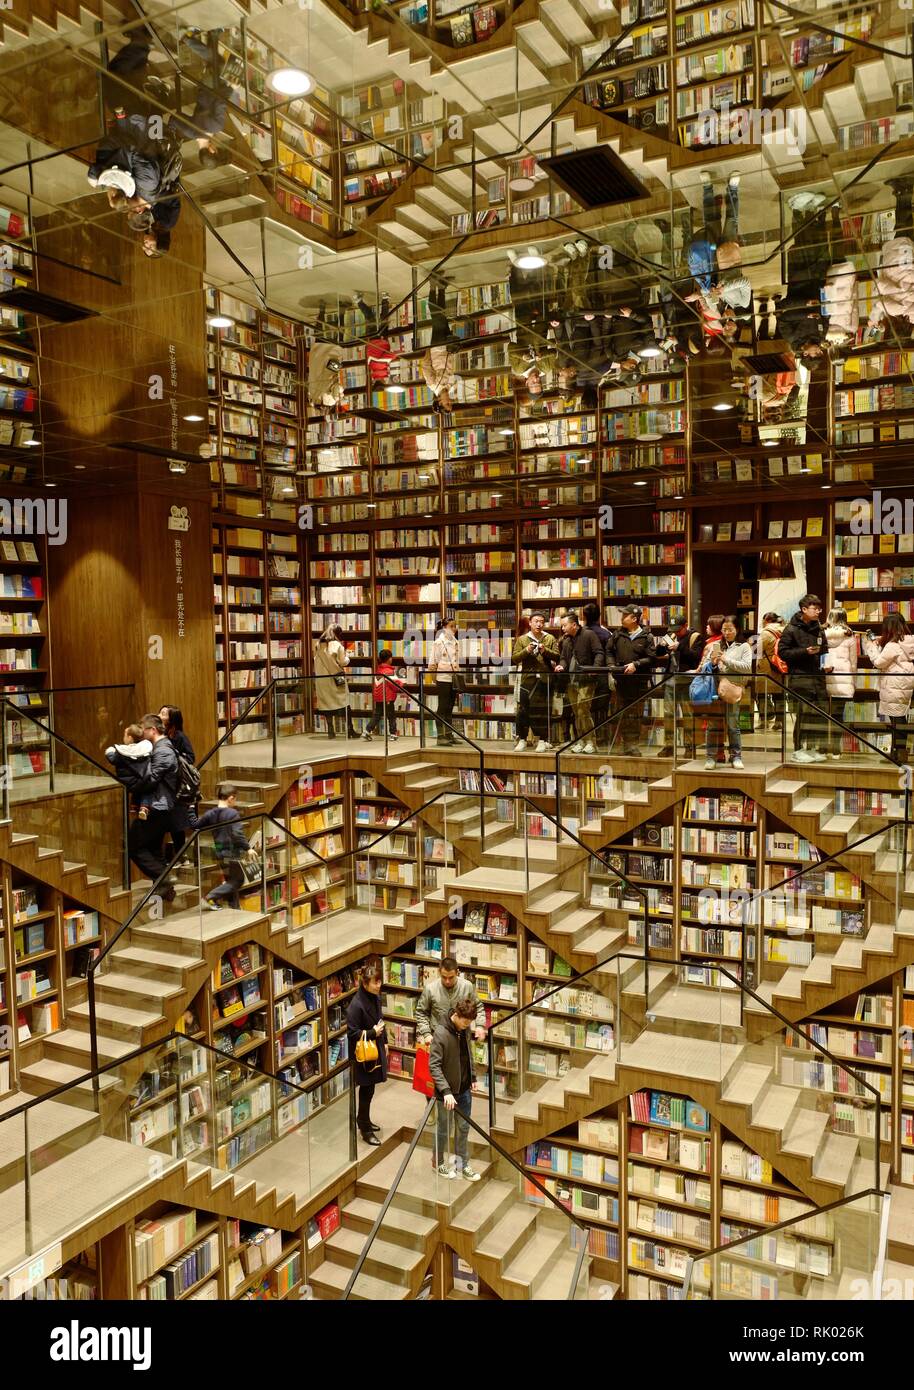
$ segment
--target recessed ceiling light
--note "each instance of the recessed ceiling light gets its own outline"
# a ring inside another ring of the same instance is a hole
[[[23,441],[23,447],[40,447],[41,441],[37,439],[31,438]]]
[[[183,417],[184,420],[188,422],[199,422],[203,421],[204,417],[198,414],[188,414]]]
[[[779,441],[775,439],[766,439],[762,441],[764,447],[775,447]]]
[[[734,406],[732,402],[721,401],[716,403],[712,406],[712,410],[720,412],[732,410]]]
[[[513,428],[504,428],[499,431],[500,434],[504,436],[512,436],[515,432]]]
[[[282,487],[282,492],[285,494],[291,494],[295,492],[295,488],[292,484],[288,484]]]
[[[369,509],[376,509],[376,504],[365,504],[366,508]]]
[[[55,482],[45,482],[45,488],[55,488],[58,484]]]
[[[232,327],[232,319],[224,315],[213,315],[208,318],[207,323],[209,327],[217,329],[223,329]]]
[[[77,464],[73,466],[77,470],[84,471],[87,465]]]
[[[502,494],[490,494],[490,500],[499,500],[502,496]]]
[[[269,73],[267,77],[267,83],[272,90],[284,96],[296,97],[304,95],[313,88],[313,80],[310,75],[300,69],[294,68],[279,68]]]
[[[810,473],[811,469],[807,466],[802,466],[798,471],[802,474]]]
[[[821,486],[821,490],[831,490],[831,485],[829,484],[822,484]]]
[[[407,391],[404,385],[397,383],[388,383],[383,389],[390,393],[397,394],[403,394]]]
[[[647,486],[646,480],[635,480],[633,484],[636,487],[643,487]]]
[[[526,251],[515,258],[516,267],[527,270],[538,269],[543,267],[546,263],[545,258],[533,247],[528,247]]]
[[[683,500],[684,496],[683,494],[676,494],[673,496],[673,500]]]
[[[636,440],[644,442],[654,442],[664,438],[661,433],[654,431],[647,431],[636,434]]]
[[[655,358],[662,355],[660,348],[653,346],[649,346],[639,351],[638,356],[645,358]]]
[[[508,186],[513,192],[526,192],[532,190],[535,186],[535,180],[531,178],[520,175],[510,180]]]

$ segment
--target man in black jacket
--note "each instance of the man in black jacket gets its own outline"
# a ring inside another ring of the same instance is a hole
[[[158,715],[146,714],[140,722],[143,737],[153,744],[146,773],[135,789],[135,794],[148,808],[147,819],[134,819],[130,829],[128,842],[130,857],[140,870],[155,883],[165,873],[166,863],[162,851],[164,836],[172,827],[176,802],[177,757],[173,745],[166,735],[163,723]],[[162,896],[167,901],[174,900],[175,888],[166,882]]]
[[[560,662],[554,669],[568,673],[568,695],[572,707],[577,741],[571,751],[589,753],[595,752],[593,737],[594,725],[592,708],[599,672],[605,669],[606,662],[603,644],[594,631],[580,625],[577,614],[568,612],[562,620],[562,637],[560,643]]]
[[[792,762],[804,763],[824,761],[826,754],[820,746],[824,741],[824,715],[819,713],[827,707],[826,674],[831,668],[821,664],[821,657],[828,652],[827,640],[820,619],[823,607],[817,596],[808,593],[800,601],[800,609],[789,622],[779,639],[778,652],[788,669],[787,681],[788,691],[801,698],[796,701]]]
[[[681,622],[656,642],[655,657],[661,677],[670,677],[663,686],[664,710],[664,743],[659,752],[659,757],[673,757],[677,712],[687,757],[694,757],[694,741],[691,708],[688,698],[688,680],[698,667],[705,640],[700,630],[689,630],[688,616],[684,615]]]
[[[642,627],[642,608],[638,605],[630,604],[622,609],[621,624],[613,639],[613,662],[611,669],[615,676],[620,714],[620,727],[618,735],[625,755],[640,756],[638,742],[640,735],[641,705],[651,682],[650,674],[656,662],[655,642],[649,628]]]
[[[591,705],[591,715],[594,727],[594,743],[597,749],[606,750],[610,729],[608,722],[610,711],[610,701],[613,682],[608,670],[612,653],[612,632],[602,623],[600,607],[592,602],[584,605],[582,612],[585,629],[591,631],[598,638],[604,653],[604,671],[597,674],[594,694]]]
[[[458,1000],[451,1015],[438,1026],[432,1038],[428,1068],[438,1097],[436,1148],[439,1176],[450,1179],[462,1176],[466,1181],[477,1182],[481,1176],[471,1168],[468,1155],[468,1117],[471,1113],[474,1072],[469,1046],[468,1030],[472,1027],[476,1016],[476,1007],[471,999]],[[456,1112],[456,1166],[452,1167],[447,1158],[450,1112]]]

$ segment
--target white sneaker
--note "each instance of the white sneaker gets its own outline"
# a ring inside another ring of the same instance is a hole
[[[438,1165],[437,1172],[440,1177],[447,1179],[456,1179],[458,1175],[454,1167],[447,1163]]]
[[[810,760],[814,762],[821,762],[827,760],[826,754],[818,750],[809,750],[808,755]]]
[[[700,169],[699,176],[701,183],[706,184],[710,184],[712,181],[712,172],[708,169]]]
[[[744,764],[741,757],[734,757],[732,760],[732,767],[740,770],[744,768]]]
[[[516,752],[525,752],[528,746],[526,739],[518,739],[513,750]]]
[[[728,175],[728,182],[729,186],[736,188],[739,186],[741,177],[740,172],[734,171]]]
[[[790,762],[805,764],[815,761],[807,751],[800,749],[794,752],[790,758]]]
[[[711,771],[715,770],[717,765],[716,760],[712,759],[707,759],[704,764],[704,770]]]
[[[570,751],[577,753],[581,753],[586,752],[584,742],[578,741],[571,747]]]
[[[537,745],[535,751],[538,753],[543,753],[552,750],[552,745],[544,740],[540,740]]]
[[[466,1180],[473,1182],[477,1182],[481,1180],[481,1175],[474,1170],[472,1168],[469,1164],[465,1164],[462,1170],[461,1176]]]
[[[583,752],[588,754],[592,754],[596,751],[593,742],[587,742],[583,748]]]
[[[828,756],[833,760],[841,760],[842,754],[838,752],[833,752]]]
[[[372,735],[366,731],[362,731],[361,737],[363,741],[372,741]]]

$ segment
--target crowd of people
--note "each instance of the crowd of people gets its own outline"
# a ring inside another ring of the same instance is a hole
[[[770,732],[792,723],[792,762],[805,763],[840,757],[843,749],[873,747],[873,729],[854,733],[854,721],[845,720],[847,702],[854,701],[857,663],[868,663],[878,680],[878,715],[890,734],[888,756],[901,764],[907,757],[907,719],[914,689],[914,630],[899,614],[888,614],[879,633],[855,634],[840,607],[824,615],[821,599],[809,593],[789,620],[769,610],[757,634],[746,634],[737,615],[710,614],[703,627],[692,627],[687,618],[655,637],[639,604],[626,605],[615,630],[605,626],[596,602],[563,616],[557,633],[542,611],[523,614],[510,653],[514,700],[514,752],[548,752],[561,747],[577,753],[672,756],[680,744],[684,757],[695,758],[703,741],[706,770],[728,760],[737,769],[743,768],[743,722],[749,712],[754,730]],[[360,737],[368,741],[386,724],[389,738],[397,739],[397,701],[415,716],[428,696],[435,700],[437,745],[444,748],[462,743],[461,722],[477,714],[459,709],[459,697],[476,666],[454,618],[441,620],[430,643],[425,670],[433,688],[408,696],[408,669],[396,665],[390,647],[379,651],[372,678],[372,717]],[[315,707],[323,717],[329,738],[354,736],[347,645],[342,627],[333,625],[314,643]],[[662,717],[649,713],[645,701],[654,695],[662,701]],[[484,686],[488,675],[476,672],[475,679]],[[662,743],[653,735],[662,721]]]

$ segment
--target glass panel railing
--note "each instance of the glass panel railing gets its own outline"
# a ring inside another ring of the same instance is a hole
[[[62,852],[66,862],[84,862],[90,875],[108,878],[113,890],[126,883],[127,794],[101,751],[97,757],[81,751],[24,708],[5,700],[0,703],[0,741],[3,764],[8,774],[3,780],[2,795],[3,814],[16,834],[37,836],[40,848]]]
[[[582,1074],[596,1072],[611,1077],[625,1037],[637,1035],[647,984],[644,942],[652,928],[647,891],[632,884],[531,798],[510,792],[503,797],[486,796],[487,805],[501,807],[503,819],[488,831],[482,865],[453,884],[452,893],[488,883],[488,896],[499,895],[509,922],[512,894],[522,894],[522,915],[528,929],[526,961],[518,960],[518,943],[492,937],[493,945],[513,951],[513,968],[501,993],[518,1002],[522,1011],[493,1001],[490,1007],[491,1037],[483,1052],[491,1115],[509,1119],[512,1109],[546,1088],[557,1095],[573,1088]],[[627,949],[634,958],[621,967],[616,957]],[[478,949],[478,959],[490,947],[483,942]],[[518,980],[524,981],[524,996],[518,995]],[[599,962],[581,973],[581,966]]]
[[[409,1143],[372,1172],[380,1182],[389,1176],[390,1184],[379,1213],[353,1267],[343,1298],[390,1299],[402,1287],[404,1298],[423,1258],[422,1252],[403,1245],[402,1236],[404,1221],[416,1232],[443,1219],[446,1228],[473,1238],[475,1266],[481,1277],[506,1298],[543,1302],[588,1298],[591,1262],[587,1250],[587,1228],[581,1225],[541,1180],[530,1174],[488,1137],[476,1119],[457,1109],[447,1110],[442,1102],[431,1100]]]
[[[277,1206],[291,1196],[299,1207],[355,1161],[355,1136],[350,1088],[325,1083],[309,1088],[261,1070],[243,1055],[231,1055],[198,1039],[173,1034],[161,1041],[129,1052],[39,1098],[28,1100],[0,1116],[0,1146],[8,1156],[7,1178],[0,1196],[4,1234],[0,1244],[0,1277],[12,1276],[8,1290],[13,1298],[36,1252],[53,1248],[104,1210],[145,1190],[154,1202],[156,1182],[187,1162],[190,1182],[207,1166],[220,1176],[242,1170],[244,1183],[257,1179],[260,1191],[274,1189]]]
[[[47,702],[47,711],[36,715],[54,733],[95,760],[105,763],[105,749],[123,740],[125,730],[145,712],[137,708],[134,685],[124,685],[60,688],[35,693]],[[30,703],[30,712],[37,713]]]
[[[911,824],[893,821],[855,840],[849,830],[847,847],[828,856],[793,831],[769,832],[758,892],[704,889],[704,898],[719,901],[727,918],[742,935],[742,960],[747,980],[766,1000],[781,992],[801,1001],[805,981],[820,988],[832,979],[832,971],[850,963],[850,949],[858,959],[868,940],[889,951],[895,933],[903,931],[911,846]],[[858,818],[851,816],[840,818],[851,827]],[[878,792],[879,803],[893,797]]]
[[[732,1108],[750,1142],[775,1139],[780,1156],[804,1165],[811,1192],[827,1203],[880,1183],[880,1144],[889,1140],[891,1099],[888,1072],[867,1071],[865,1063],[830,1050],[815,1023],[792,1023],[779,1009],[740,982],[735,966],[697,957],[687,964],[675,963],[664,968],[664,978],[651,984],[648,1027],[626,1054],[629,1065],[637,1061],[642,1050],[666,1047],[673,1070],[682,1069],[684,1089],[690,1077],[718,1085],[721,1105]],[[755,1040],[749,1037],[745,1023],[753,1013]],[[768,1036],[758,1037],[768,1027]]]
[[[888,1195],[879,1191],[869,1191],[822,1208],[808,1215],[750,1234],[691,1262],[686,1278],[683,1297],[695,1300],[735,1301],[880,1300],[887,1231],[885,1216]]]

